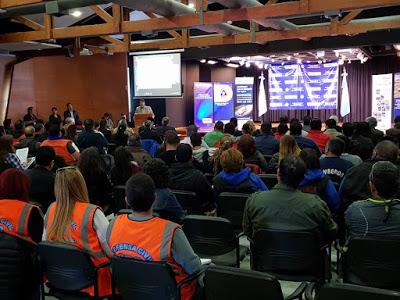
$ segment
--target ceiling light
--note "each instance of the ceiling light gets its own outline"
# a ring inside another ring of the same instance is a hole
[[[291,56],[289,56],[291,55],[287,56],[287,60],[290,61],[291,60]]]
[[[75,11],[70,12],[70,15],[76,18],[78,18],[82,16],[82,11],[78,10],[73,10]]]
[[[188,6],[189,8],[194,9],[195,8],[195,4],[193,3],[189,3]]]
[[[227,63],[226,66],[229,67],[234,68],[238,68],[239,66],[239,65],[231,63]]]
[[[231,56],[230,61],[240,61],[243,59],[241,57],[235,56],[233,57],[232,58]]]
[[[308,65],[311,61],[307,60]]]
[[[206,59],[201,59],[200,62],[204,64],[205,63],[207,62]]]
[[[250,62],[246,62],[245,65],[246,68],[249,68],[251,66]]]
[[[207,63],[211,65],[213,65],[217,64],[217,61],[213,60],[208,60]]]
[[[400,44],[394,44],[393,46],[396,50],[400,51]]]

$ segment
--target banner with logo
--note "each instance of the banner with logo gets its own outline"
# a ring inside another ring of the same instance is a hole
[[[400,116],[400,73],[396,73],[395,75],[394,73],[394,104],[393,115],[393,119],[398,116]]]
[[[377,129],[384,131],[391,128],[392,118],[392,101],[393,79],[393,74],[382,74],[378,75],[372,75],[372,115],[376,118],[378,122]]]
[[[249,120],[253,118],[253,109],[254,81],[254,77],[237,77],[235,80],[236,99],[235,106],[235,117],[239,120]]]
[[[234,91],[233,87],[234,87],[233,83],[229,82],[222,83],[216,82],[213,87],[214,91],[214,122],[221,121],[225,123],[229,122],[230,118],[234,116]]]
[[[195,125],[198,126],[201,131],[209,131],[213,126],[214,120],[213,118],[214,100],[213,83],[203,82],[194,82],[194,117]]]

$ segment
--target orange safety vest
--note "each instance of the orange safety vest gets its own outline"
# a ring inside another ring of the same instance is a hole
[[[49,146],[53,148],[56,153],[57,156],[60,156],[64,158],[66,164],[69,165],[75,164],[76,161],[68,151],[67,146],[67,144],[71,142],[70,140],[64,139],[60,139],[56,140],[46,140],[41,143],[41,146]]]
[[[26,138],[25,134],[22,134],[20,137],[16,138],[13,139],[13,146],[17,145],[20,141]]]
[[[100,208],[88,203],[76,202],[72,214],[71,225],[68,229],[67,234],[71,245],[75,246],[89,253],[91,259],[95,266],[97,266],[109,262],[109,260],[102,249],[96,232],[93,225],[94,223],[94,217],[95,211]],[[98,294],[101,298],[112,294],[111,276],[109,268],[100,268],[97,272]],[[45,224],[46,232],[48,232],[53,221],[57,203],[53,203],[49,208],[45,218]],[[94,287],[92,286],[81,291],[88,293],[92,296],[94,296]]]
[[[0,202],[0,232],[14,236],[23,239],[32,243],[35,243],[29,235],[28,224],[29,217],[32,210],[35,206],[25,202],[18,200],[6,199],[2,199]]]
[[[173,258],[171,252],[171,246],[175,230],[180,227],[177,224],[155,217],[147,221],[137,222],[130,220],[127,214],[119,216],[112,221],[107,231],[107,244],[115,256],[125,256],[147,261],[167,261],[172,267],[175,274],[175,278],[178,283],[187,278],[188,274],[183,269]],[[190,300],[193,296],[196,290],[197,282],[193,282],[183,285],[181,289],[181,300]],[[168,243],[163,243],[163,241],[168,241]]]

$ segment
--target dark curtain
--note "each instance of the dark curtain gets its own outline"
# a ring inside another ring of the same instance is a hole
[[[362,65],[360,62],[354,62],[350,64],[346,64],[346,69],[348,76],[349,93],[350,97],[351,113],[343,118],[340,118],[340,109],[330,110],[270,110],[261,117],[258,117],[258,89],[260,81],[259,77],[261,73],[261,70],[254,68],[247,69],[243,68],[238,68],[237,73],[237,77],[248,76],[254,76],[256,84],[254,90],[255,95],[254,110],[254,120],[265,121],[278,122],[281,117],[286,116],[290,118],[296,118],[301,120],[306,114],[314,118],[319,118],[324,121],[332,115],[336,115],[344,122],[353,122],[365,120],[371,114],[372,92],[372,75],[379,74],[400,72],[400,58],[395,56],[388,56],[386,57],[378,57],[368,61]],[[268,82],[268,71],[264,70],[264,75],[266,78],[264,84],[266,91],[267,100],[269,103]],[[341,88],[342,76],[339,77],[339,106],[340,104]],[[340,75],[342,74],[342,68],[340,68]]]

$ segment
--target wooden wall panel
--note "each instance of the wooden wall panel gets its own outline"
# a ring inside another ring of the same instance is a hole
[[[33,106],[36,114],[47,121],[52,106],[57,106],[61,114],[65,110],[66,102],[71,102],[80,115],[81,119],[89,118],[98,119],[106,112],[110,112],[114,120],[118,120],[121,112],[128,113],[128,104],[126,87],[127,69],[127,59],[126,54],[116,54],[112,56],[97,55],[84,57],[67,58],[60,56],[35,58],[21,63],[15,66],[11,96],[8,112],[8,117],[14,120],[21,118],[26,112],[27,106]]]

